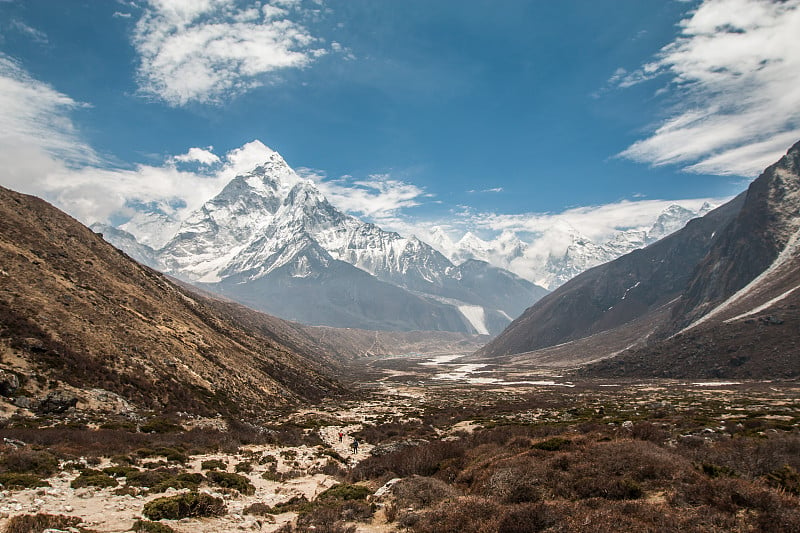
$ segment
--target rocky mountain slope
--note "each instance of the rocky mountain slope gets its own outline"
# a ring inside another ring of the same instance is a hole
[[[546,291],[517,276],[477,260],[458,267],[433,248],[415,237],[404,237],[348,215],[332,206],[312,181],[300,178],[275,151],[266,162],[249,173],[233,178],[221,192],[184,220],[175,236],[154,253],[157,264],[165,272],[278,316],[311,324],[372,329],[411,330],[438,330],[487,334],[498,332]],[[148,249],[116,230],[109,232],[109,239],[133,255],[143,253],[142,261],[153,261]],[[140,219],[135,227],[146,227]]]
[[[797,341],[800,325],[797,319],[796,302],[799,283],[797,234],[800,222],[800,142],[779,161],[764,171],[745,193],[678,232],[650,246],[583,273],[531,307],[502,334],[477,353],[476,357],[493,357],[530,352],[525,356],[517,356],[513,359],[533,361],[544,351],[569,351],[569,343],[591,351],[591,339],[597,340],[598,348],[587,359],[601,359],[631,349],[623,355],[597,365],[597,373],[692,375],[765,375],[766,369],[780,367],[782,376],[800,371]]]
[[[46,405],[51,396],[96,396],[98,390],[141,409],[191,412],[201,414],[252,412],[340,393],[342,388],[328,375],[332,365],[322,350],[312,348],[312,343],[294,343],[294,349],[281,342],[282,327],[263,322],[261,329],[242,327],[241,322],[221,312],[214,301],[185,290],[158,273],[130,259],[87,228],[42,200],[0,188],[0,365],[3,394],[20,406],[33,409]]]

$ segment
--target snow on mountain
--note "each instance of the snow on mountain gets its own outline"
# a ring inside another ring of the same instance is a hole
[[[330,204],[314,183],[297,175],[275,151],[267,161],[250,172],[236,177],[218,194],[185,220],[175,235],[158,253],[162,268],[168,273],[192,282],[224,286],[229,293],[234,290],[230,280],[247,285],[269,278],[279,285],[290,283],[281,276],[307,280],[303,290],[311,291],[314,279],[322,280],[323,270],[334,268],[348,280],[347,290],[366,294],[362,287],[356,289],[353,284],[371,282],[357,276],[339,263],[344,263],[372,275],[376,281],[388,283],[410,292],[409,297],[422,299],[413,306],[435,306],[437,325],[461,323],[459,327],[482,333],[488,328],[497,333],[508,321],[507,316],[516,316],[547,292],[523,279],[485,263],[463,269],[456,266],[440,252],[417,238],[386,231],[340,211]],[[354,305],[354,320],[362,324],[364,304],[350,299],[346,305]],[[304,320],[303,308],[294,306],[294,318]],[[450,310],[461,317],[460,322],[449,315]],[[305,304],[312,307],[317,302],[309,301]],[[467,316],[459,307],[470,310]],[[325,294],[337,299],[342,295]],[[444,297],[454,303],[442,303]],[[475,322],[477,316],[487,318]]]
[[[170,241],[180,227],[180,221],[173,218],[157,210],[150,211],[137,211],[131,219],[117,228],[132,235],[138,243],[145,245],[155,250],[162,248],[166,243]]]
[[[433,243],[453,262],[458,263],[471,259],[486,261],[497,267],[508,270],[549,290],[553,290],[572,278],[588,269],[615,259],[634,250],[642,248],[684,227],[690,219],[702,216],[714,208],[707,202],[697,211],[675,204],[662,211],[650,227],[620,230],[603,242],[595,242],[564,221],[559,221],[526,242],[511,230],[504,230],[496,239],[484,240],[470,232],[465,233],[462,238],[456,241],[441,227],[432,228]]]

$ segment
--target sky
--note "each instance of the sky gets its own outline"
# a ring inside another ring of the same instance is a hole
[[[743,191],[752,179],[800,139],[800,0],[565,0],[560,2],[467,0],[0,0],[0,185],[43,197],[82,221],[122,223],[142,208],[155,206],[178,219],[208,200],[238,173],[246,172],[275,149],[301,174],[315,180],[335,206],[394,231],[423,234],[437,224],[457,238],[468,230],[489,239],[503,230],[534,231],[562,219],[599,241],[621,228],[644,224],[672,202],[695,206],[708,199],[721,201]]]

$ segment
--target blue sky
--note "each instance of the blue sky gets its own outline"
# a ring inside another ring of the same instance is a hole
[[[523,222],[571,212],[597,213],[597,221],[584,216],[585,229],[623,227],[629,212],[632,226],[674,201],[733,196],[800,137],[800,0],[777,3],[766,0],[569,0],[564,2],[452,0],[246,0],[0,0],[0,162],[6,170],[0,184],[46,197],[85,222],[125,219],[142,202],[194,208],[260,152],[259,142],[280,152],[292,167],[315,179],[339,207],[403,232],[441,224],[457,233],[469,229],[488,235],[501,229],[535,227]]]

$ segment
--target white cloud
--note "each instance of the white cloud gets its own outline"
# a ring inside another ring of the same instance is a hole
[[[595,206],[584,206],[572,208],[559,213],[527,213],[510,215],[492,213],[466,214],[467,221],[477,229],[499,232],[509,230],[519,233],[542,233],[554,227],[571,228],[596,242],[603,242],[620,230],[644,228],[649,228],[661,212],[671,205],[676,204],[697,211],[705,202],[718,203],[718,199],[702,198],[676,201],[662,200],[624,200],[613,203]]]
[[[674,41],[663,48],[654,61],[631,73],[619,68],[609,81],[623,88],[660,76],[668,76],[671,82],[670,88],[678,103],[670,109],[669,117],[659,124],[651,135],[634,143],[619,155],[636,161],[658,165],[676,164],[688,171],[728,175],[755,176],[765,167],[779,158],[800,136],[800,0],[706,0],[680,23],[681,33]]]
[[[191,148],[184,154],[166,158],[161,165],[139,165],[132,169],[111,168],[83,139],[71,119],[71,113],[84,105],[46,84],[33,78],[18,63],[0,54],[0,169],[0,184],[18,191],[42,197],[87,224],[130,214],[132,204],[157,204],[165,213],[179,217],[200,205],[218,192],[236,175],[247,171],[268,158],[272,151],[258,140],[228,152],[223,159],[213,153],[212,148]],[[196,162],[202,171],[187,171],[176,166]]]
[[[365,179],[353,179],[350,175],[335,179],[328,179],[322,172],[304,168],[297,170],[304,177],[313,179],[331,204],[342,210],[368,219],[393,229],[404,225],[401,214],[402,210],[420,205],[423,200],[431,197],[424,189],[413,184],[392,178],[390,174],[374,174]]]
[[[117,18],[131,18],[132,14],[130,13],[117,11],[113,13],[112,17]]]
[[[260,2],[253,2],[244,8],[233,0],[150,0],[135,30],[133,41],[140,58],[138,77],[141,92],[161,99],[173,106],[182,106],[191,102],[208,103],[218,102],[268,82],[270,75],[281,69],[305,67],[325,51],[316,46],[320,40],[312,36],[306,27],[291,18],[298,13],[299,5],[285,2],[266,3],[259,9]]]
[[[16,61],[0,53],[0,146],[12,151],[11,146],[27,145],[45,153],[49,153],[72,164],[83,163],[97,163],[100,159],[93,149],[83,141],[70,117],[71,112],[85,105],[78,102],[48,85],[32,78]]]
[[[492,188],[488,188],[479,190],[474,189],[466,191],[468,193],[496,193],[503,192],[505,188],[501,187],[496,187]]]
[[[48,44],[48,38],[46,34],[40,30],[34,28],[22,21],[17,19],[11,21],[11,27],[17,31],[25,35],[36,43],[43,44]]]
[[[214,147],[208,147],[208,149],[193,147],[188,150],[188,152],[174,157],[174,160],[178,162],[189,163],[194,162],[208,166],[220,163],[220,158],[211,151]]]

